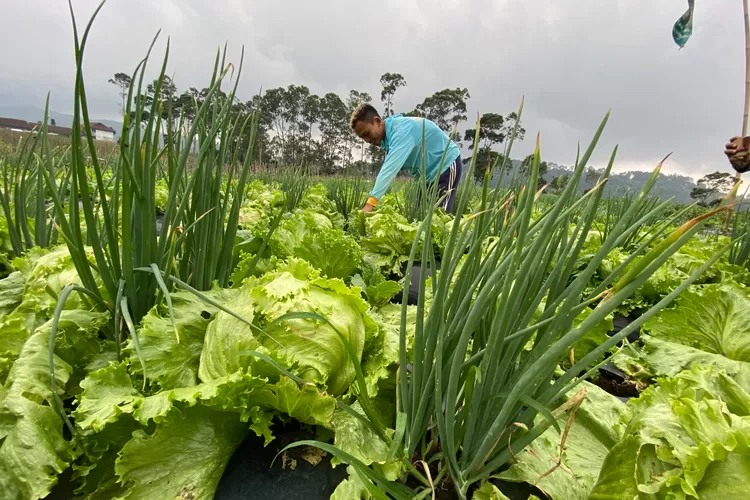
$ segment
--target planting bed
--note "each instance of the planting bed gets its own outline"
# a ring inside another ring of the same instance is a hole
[[[750,498],[750,219],[742,211],[733,212],[731,237],[700,232],[730,212],[726,206],[709,209],[678,206],[648,194],[661,174],[657,166],[641,192],[618,198],[603,196],[615,151],[595,187],[583,193],[577,189],[609,117],[603,120],[570,175],[570,182],[551,196],[540,191],[540,144],[520,177],[503,186],[473,185],[475,163],[469,164],[457,194],[455,215],[436,209],[436,195],[417,182],[403,183],[383,198],[373,213],[361,212],[369,182],[359,178],[319,179],[300,169],[255,172],[251,167],[260,113],[236,104],[235,87],[226,86],[233,67],[220,57],[186,129],[166,120],[159,99],[133,99],[124,116],[145,118],[124,126],[118,153],[98,153],[88,122],[84,81],[78,77],[75,90],[74,136],[69,149],[50,148],[46,126],[14,147],[3,148],[0,229],[0,498],[125,498],[142,499],[329,498],[333,500],[434,498],[591,500],[647,498]],[[133,77],[132,95],[143,95],[147,59]],[[82,76],[84,34],[76,44],[77,76]],[[167,81],[166,54],[154,91]]]

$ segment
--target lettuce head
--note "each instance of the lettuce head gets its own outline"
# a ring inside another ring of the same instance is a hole
[[[368,314],[368,305],[361,297],[359,288],[348,288],[342,280],[325,278],[306,261],[290,258],[286,264],[258,279],[248,279],[237,294],[226,306],[246,321],[242,321],[221,310],[207,329],[199,369],[199,377],[204,381],[212,380],[246,368],[256,373],[269,369],[265,362],[244,354],[250,351],[260,352],[270,357],[301,379],[326,388],[331,395],[343,394],[355,379],[355,370],[346,349],[344,338],[352,347],[360,363],[366,339],[377,332],[377,327]],[[327,321],[311,316],[284,316],[292,313],[314,313]]]

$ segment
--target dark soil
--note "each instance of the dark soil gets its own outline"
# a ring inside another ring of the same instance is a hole
[[[608,393],[622,399],[634,398],[639,396],[639,392],[638,385],[624,373],[610,363],[608,363],[599,369],[599,376],[593,383]]]
[[[215,494],[215,500],[303,500],[328,500],[338,484],[347,477],[346,465],[342,464],[332,468],[330,464],[331,455],[321,453],[315,448],[295,448],[277,457],[276,456],[284,447],[293,442],[305,439],[314,439],[310,431],[289,424],[286,428],[274,429],[276,439],[266,447],[263,446],[263,439],[251,434],[235,452],[227,466]],[[315,465],[311,464],[305,457],[314,461],[319,458],[320,462]]]

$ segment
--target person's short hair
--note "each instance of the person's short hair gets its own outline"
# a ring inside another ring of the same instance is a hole
[[[370,104],[366,103],[362,103],[353,111],[351,116],[350,123],[351,128],[354,129],[356,125],[359,121],[367,122],[372,120],[376,117],[381,117],[375,107]]]

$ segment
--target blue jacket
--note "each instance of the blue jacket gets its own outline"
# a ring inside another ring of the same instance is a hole
[[[422,118],[404,117],[400,114],[385,119],[385,137],[380,146],[386,153],[386,157],[378,175],[374,186],[369,195],[379,201],[402,168],[406,168],[415,177],[420,178],[422,171],[422,153],[423,147],[422,134],[424,126],[424,140],[426,181],[430,183],[435,181],[460,155],[460,151],[457,145],[432,121]],[[440,163],[447,146],[446,158]]]

